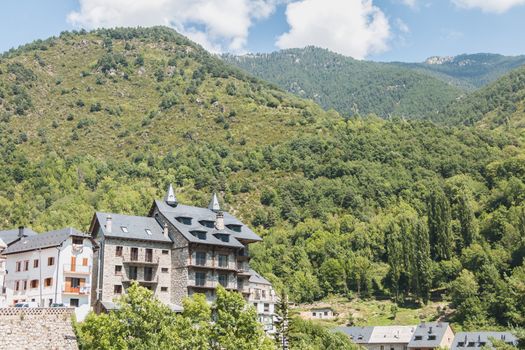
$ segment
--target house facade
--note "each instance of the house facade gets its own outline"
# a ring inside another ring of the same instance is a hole
[[[450,326],[447,322],[429,322],[427,323],[422,323],[417,326],[411,339],[408,345],[408,350],[429,350],[439,348],[450,348],[454,339],[454,334]]]
[[[214,194],[207,208],[190,206],[179,203],[170,184],[164,200],[154,200],[148,216],[130,216],[111,213],[96,213],[93,218],[89,232],[100,247],[94,262],[93,302],[100,305],[102,310],[115,307],[114,300],[126,291],[132,280],[136,280],[140,284],[151,289],[160,300],[174,309],[179,310],[184,298],[197,293],[205,294],[208,301],[212,302],[216,297],[216,288],[220,285],[228,290],[241,292],[248,301],[250,294],[250,278],[252,274],[249,265],[249,244],[262,240],[252,230],[232,215],[222,211],[217,196]],[[265,315],[272,313],[262,302],[261,310]],[[268,280],[263,289],[268,290]],[[256,282],[257,288],[263,288]]]
[[[274,328],[275,309],[278,298],[270,282],[263,277],[254,270],[250,270],[251,275],[249,279],[250,291],[248,302],[254,306],[257,312],[259,322],[263,325],[264,329],[267,333],[272,333],[276,330]]]
[[[451,348],[451,350],[474,350],[484,348],[493,348],[493,340],[501,341],[509,345],[514,346],[518,346],[518,340],[516,336],[509,332],[497,332],[481,331],[479,332],[460,332],[455,335]]]
[[[35,235],[24,236],[9,246],[2,252],[6,260],[6,273],[4,282],[6,290],[6,306],[12,306],[19,302],[36,302],[42,307],[48,306],[54,303],[62,303],[68,306],[82,308],[86,314],[90,307],[90,289],[94,243],[89,236],[73,228],[67,228]]]

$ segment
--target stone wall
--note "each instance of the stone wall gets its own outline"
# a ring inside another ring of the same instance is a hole
[[[78,349],[77,341],[73,329],[71,316],[74,312],[74,308],[0,308],[0,349],[12,350],[39,349]]]

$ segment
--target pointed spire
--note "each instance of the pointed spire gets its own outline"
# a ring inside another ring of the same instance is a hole
[[[217,195],[215,194],[217,193],[213,193],[213,195],[210,202],[208,206],[208,209],[213,210],[211,211],[217,212],[221,210]]]
[[[175,206],[178,204],[173,188],[172,184],[170,184],[166,195],[165,200],[166,204],[170,205],[171,206]]]

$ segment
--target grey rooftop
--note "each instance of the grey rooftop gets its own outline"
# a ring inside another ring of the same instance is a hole
[[[500,332],[482,331],[477,332],[460,332],[455,335],[451,348],[451,350],[473,349],[477,348],[481,348],[483,346],[492,347],[492,339],[499,340],[511,345],[517,345],[517,337],[509,332]]]
[[[59,246],[60,245],[71,236],[90,238],[90,236],[81,232],[73,228],[69,227],[65,228],[25,237],[5,249],[2,254],[6,255],[11,254],[38,249],[41,249]]]
[[[442,340],[449,325],[447,322],[430,322],[426,323],[422,323],[417,326],[415,331],[408,345],[409,347],[414,348],[431,348],[440,346]]]
[[[8,246],[19,238],[19,229],[17,228],[13,229],[0,231],[0,237],[4,242]],[[38,234],[30,228],[24,228],[23,231],[24,236],[33,236]]]
[[[252,269],[249,270],[250,274],[249,282],[252,283],[270,285],[271,287],[271,283],[254,270]]]
[[[141,240],[163,242],[171,243],[172,242],[169,238],[164,236],[162,228],[155,218],[140,216],[135,216],[111,213],[96,212],[95,216],[99,224],[102,234],[106,237],[111,237],[136,240]],[[111,219],[111,230],[110,232],[106,226],[108,215]]]

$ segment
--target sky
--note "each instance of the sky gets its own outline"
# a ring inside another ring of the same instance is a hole
[[[420,62],[430,56],[441,56],[485,52],[513,55],[525,54],[525,0],[47,0],[3,0],[0,15],[0,53],[37,39],[44,39],[66,30],[91,29],[102,27],[167,25],[175,29],[213,52],[241,54],[252,52],[270,52],[282,49],[313,45],[359,59],[382,61]]]

